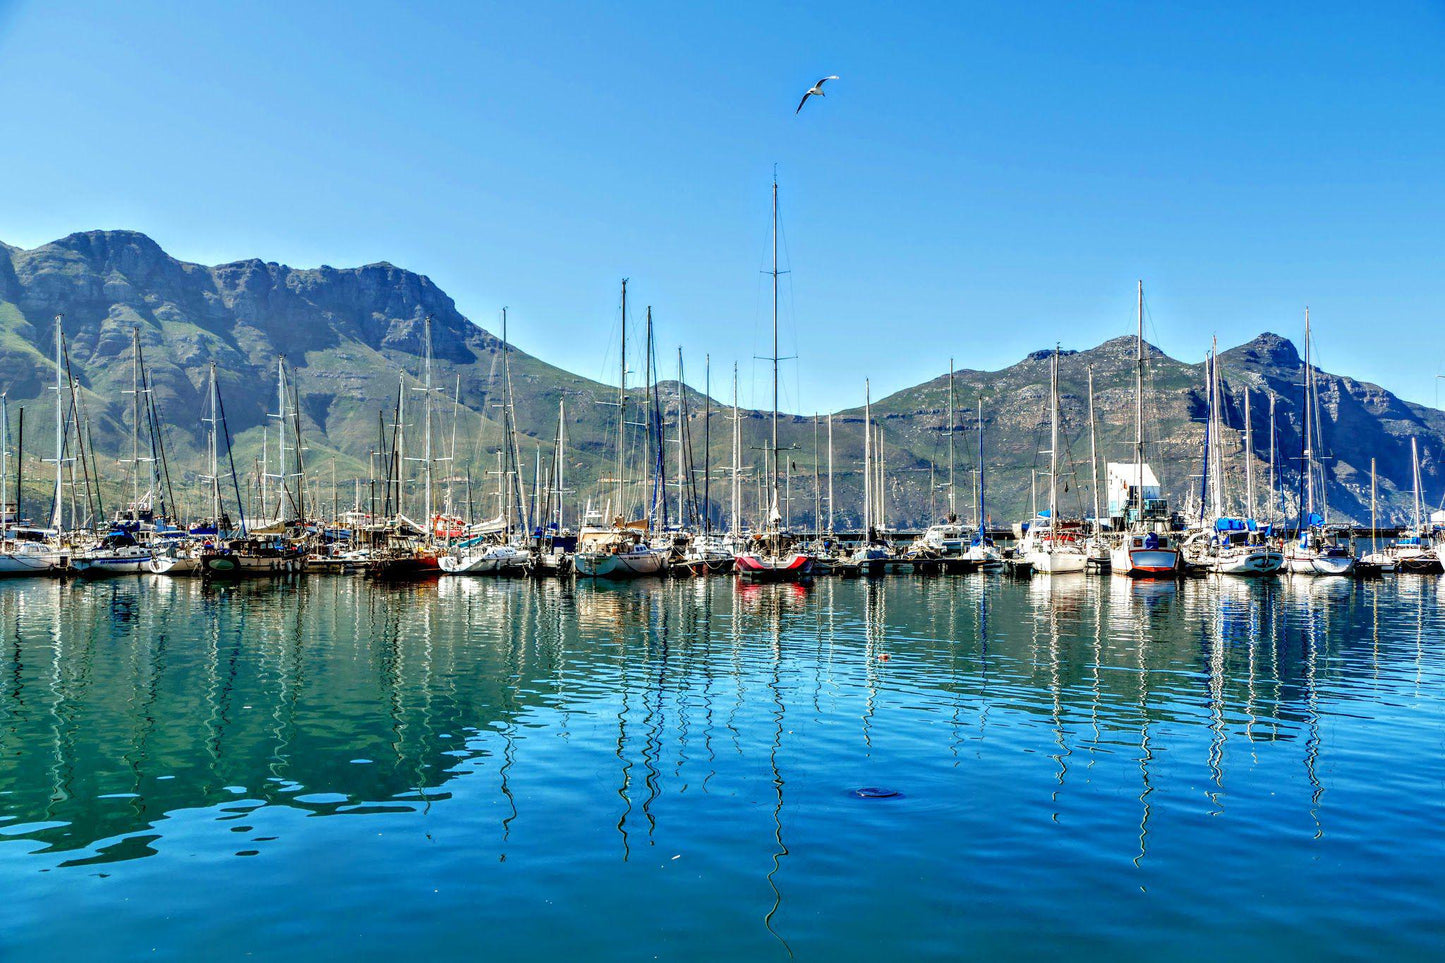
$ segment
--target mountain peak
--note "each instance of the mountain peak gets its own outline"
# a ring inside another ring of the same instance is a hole
[[[1265,332],[1248,342],[1220,353],[1221,359],[1229,363],[1246,364],[1264,368],[1285,369],[1300,368],[1302,360],[1296,348],[1290,340],[1272,332]]]

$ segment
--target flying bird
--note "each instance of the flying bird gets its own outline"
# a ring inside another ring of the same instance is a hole
[[[840,78],[836,75],[830,75],[819,80],[804,94],[795,112],[795,116],[801,111],[802,107],[810,97],[815,96],[822,97],[826,95],[822,89],[824,83],[829,80],[836,80]]]

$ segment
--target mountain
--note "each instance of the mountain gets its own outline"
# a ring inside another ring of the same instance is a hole
[[[470,477],[476,514],[491,510],[500,427],[503,346],[499,338],[462,316],[451,299],[426,277],[384,262],[355,268],[298,269],[256,259],[208,267],[173,259],[145,234],[121,230],[81,232],[29,251],[0,244],[0,387],[7,392],[14,424],[25,406],[26,513],[43,516],[55,469],[38,461],[50,453],[54,414],[54,319],[59,314],[89,427],[96,473],[112,506],[126,488],[131,432],[131,336],[137,330],[160,412],[178,498],[196,498],[195,476],[203,464],[205,391],[209,363],[216,363],[240,473],[253,473],[276,403],[276,364],[283,355],[294,371],[308,467],[329,504],[333,462],[341,501],[350,503],[354,479],[367,477],[380,436],[393,419],[400,385],[418,387],[425,318],[432,317],[437,453],[456,455],[441,471],[452,477],[458,507]],[[1331,516],[1368,519],[1370,458],[1377,458],[1384,513],[1399,516],[1410,506],[1410,437],[1419,438],[1427,504],[1435,505],[1444,482],[1445,416],[1348,377],[1319,372]],[[954,440],[958,511],[970,514],[976,431],[975,405],[982,398],[988,512],[997,522],[1020,517],[1029,504],[1031,470],[1047,467],[1049,354],[1041,350],[1000,371],[959,370]],[[560,400],[567,405],[569,503],[606,498],[596,483],[612,471],[616,430],[616,387],[589,380],[514,349],[509,359],[524,463],[550,454]],[[1291,492],[1298,485],[1301,359],[1289,340],[1266,334],[1220,355],[1229,430],[1224,439],[1230,497],[1243,497],[1243,392],[1249,388],[1260,502],[1268,475],[1269,391],[1276,397],[1277,463]],[[883,429],[889,523],[918,524],[946,507],[949,378],[945,375],[876,400],[872,413]],[[1134,341],[1120,338],[1060,357],[1061,410],[1065,421],[1066,505],[1089,508],[1087,375],[1094,373],[1100,461],[1132,459]],[[1176,506],[1197,490],[1205,407],[1202,365],[1179,362],[1150,347],[1145,395],[1151,459]],[[810,524],[814,507],[813,465],[825,461],[826,429],[809,417],[788,415],[779,428],[793,471],[793,518]],[[833,415],[835,482],[839,525],[856,525],[862,476],[862,407]],[[726,510],[732,414],[713,401],[710,486],[717,511]],[[755,516],[767,413],[741,410],[744,461],[755,464],[743,480],[745,515]],[[421,454],[420,392],[406,391],[408,455]],[[686,388],[694,448],[701,465],[703,397]],[[660,405],[671,426],[678,407],[678,384],[663,381]],[[673,472],[675,428],[669,427],[665,461]],[[960,336],[956,354],[966,359],[969,333]]]

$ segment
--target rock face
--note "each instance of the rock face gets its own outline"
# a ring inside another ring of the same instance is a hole
[[[177,261],[143,233],[91,230],[28,251],[0,244],[0,386],[33,426],[53,418],[54,317],[59,315],[92,433],[98,474],[116,488],[130,447],[131,331],[138,331],[174,472],[183,488],[201,465],[206,378],[215,363],[242,473],[253,470],[276,399],[276,360],[283,356],[294,372],[309,464],[329,483],[331,459],[348,495],[392,420],[404,371],[410,390],[420,369],[425,318],[432,317],[437,450],[450,454],[455,421],[455,460],[449,463],[455,505],[470,488],[477,513],[495,504],[492,471],[500,438],[498,402],[504,389],[501,342],[460,314],[450,298],[427,278],[384,262],[356,268],[296,269],[257,259],[209,267]],[[882,398],[872,408],[883,435],[888,523],[915,525],[948,509],[949,421],[953,431],[955,509],[973,516],[979,399],[983,404],[985,511],[998,523],[1028,511],[1031,479],[1046,497],[1050,350],[1041,350],[998,372],[961,370],[955,379],[957,411],[949,418],[947,375]],[[1403,401],[1379,387],[1317,371],[1331,517],[1368,518],[1370,458],[1377,460],[1384,515],[1400,517],[1410,503],[1410,437],[1420,440],[1426,505],[1440,500],[1445,415]],[[1225,411],[1226,496],[1236,510],[1244,497],[1243,403],[1248,388],[1258,512],[1263,515],[1269,477],[1270,394],[1275,397],[1275,460],[1293,512],[1301,442],[1301,360],[1290,340],[1268,333],[1220,355]],[[1099,461],[1132,460],[1135,341],[1123,336],[1086,351],[1060,352],[1063,434],[1060,486],[1067,511],[1091,511],[1087,378],[1093,373]],[[611,462],[616,410],[605,406],[617,390],[513,351],[510,366],[525,461],[551,448],[560,400],[567,405],[569,501],[586,502]],[[1203,366],[1183,364],[1148,346],[1145,400],[1149,457],[1176,506],[1198,497],[1206,407]],[[790,415],[781,426],[792,478],[792,518],[810,525],[814,512],[814,466],[826,467],[826,425]],[[860,510],[863,410],[836,412],[833,419],[837,525],[856,525]],[[728,509],[731,418],[713,404],[709,490],[717,514]],[[741,412],[745,459],[743,516],[755,518],[767,417]],[[421,394],[406,391],[409,454],[419,453]],[[696,464],[702,467],[703,399],[687,391]],[[670,420],[679,407],[676,385],[663,385],[660,404]],[[27,427],[27,465],[40,454],[35,427]]]

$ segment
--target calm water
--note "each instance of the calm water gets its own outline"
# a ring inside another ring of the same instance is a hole
[[[1099,577],[1018,583],[973,577],[738,589],[731,580],[604,587],[456,579],[397,591],[339,578],[204,591],[196,581],[153,578],[64,585],[41,581],[0,584],[0,958],[292,959],[839,959],[953,958],[1250,959],[1428,955],[1445,939],[1445,593],[1436,581],[1139,584]],[[858,798],[862,786],[898,791],[896,798]]]

